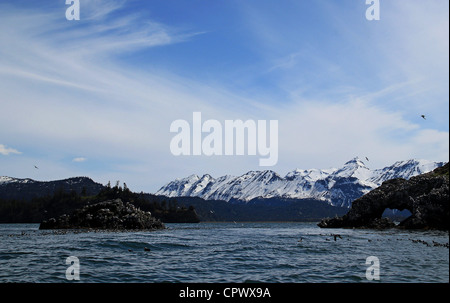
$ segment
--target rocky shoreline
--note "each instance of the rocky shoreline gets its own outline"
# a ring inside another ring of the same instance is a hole
[[[72,215],[62,215],[57,218],[52,218],[43,221],[40,225],[39,229],[82,229],[105,230],[117,231],[148,230],[156,230],[165,228],[164,224],[159,220],[153,217],[151,213],[141,210],[130,203],[125,203],[120,199],[115,199],[88,205],[76,210]]]
[[[379,187],[371,191],[353,202],[351,208],[347,214],[341,217],[329,218],[324,219],[317,225],[322,228],[367,228],[380,229],[391,228],[416,229],[428,229],[449,230],[450,219],[449,210],[449,163],[431,172],[413,177],[408,180],[399,178],[386,181]],[[402,210],[406,209],[410,211],[411,215],[397,225],[387,218],[382,218],[383,211],[388,208]]]

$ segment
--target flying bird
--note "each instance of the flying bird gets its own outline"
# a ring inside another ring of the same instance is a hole
[[[421,115],[421,117],[425,120],[426,120],[425,115]]]
[[[35,169],[40,169],[35,165],[34,165]]]

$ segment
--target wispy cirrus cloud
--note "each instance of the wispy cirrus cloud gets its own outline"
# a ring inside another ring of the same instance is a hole
[[[171,14],[165,20],[147,9],[154,2],[106,1],[82,1],[80,21],[68,22],[64,17],[65,6],[51,2],[53,9],[47,10],[37,5],[29,8],[16,6],[14,2],[0,4],[0,139],[26,153],[26,161],[14,161],[13,157],[2,157],[0,165],[7,172],[28,174],[33,163],[41,162],[39,173],[53,179],[77,175],[88,175],[101,182],[124,180],[136,190],[154,191],[167,181],[194,173],[209,173],[214,175],[239,174],[260,168],[257,160],[246,157],[173,157],[169,151],[170,123],[177,119],[191,120],[193,111],[201,111],[204,120],[247,119],[275,119],[279,121],[279,163],[272,169],[282,173],[297,168],[321,168],[340,165],[352,157],[367,155],[378,168],[397,160],[418,157],[441,161],[448,157],[448,127],[435,121],[448,119],[442,99],[447,94],[439,76],[447,71],[437,64],[449,40],[438,28],[445,16],[431,8],[421,24],[412,21],[420,17],[420,9],[410,9],[414,16],[397,26],[403,19],[383,11],[381,23],[368,23],[364,18],[365,4],[353,7],[355,1],[329,2],[262,1],[254,2],[230,1],[232,7],[242,11],[239,21],[206,14],[211,19],[224,20],[214,29],[195,23],[201,16],[196,12],[190,22],[173,24]],[[160,58],[181,63],[194,62],[192,70],[158,62]],[[412,32],[423,31],[416,42],[413,34],[406,37],[408,25]],[[420,118],[418,111],[427,108],[427,122]],[[17,150],[1,145],[3,153],[13,154]],[[411,1],[410,5],[420,8],[423,2]],[[197,71],[196,66],[203,67],[203,78]],[[400,13],[402,7],[393,5]],[[426,48],[425,41],[434,46]],[[231,32],[240,38],[230,37]],[[217,67],[225,66],[226,72]]]
[[[0,44],[8,46],[0,49],[0,88],[2,92],[0,118],[0,136],[14,143],[20,143],[37,155],[46,154],[46,175],[51,175],[50,169],[59,174],[65,171],[70,175],[71,165],[60,161],[67,152],[86,155],[71,160],[79,163],[88,158],[99,181],[106,182],[110,179],[122,179],[126,178],[142,188],[153,182],[161,182],[156,175],[141,177],[169,162],[171,158],[169,147],[170,136],[169,126],[172,121],[195,110],[225,114],[223,109],[215,108],[215,104],[225,104],[224,100],[238,101],[207,86],[167,72],[153,69],[149,63],[149,69],[129,65],[119,56],[136,51],[182,43],[199,34],[161,24],[143,17],[142,13],[125,14],[116,18],[91,18],[85,23],[72,23],[54,14],[3,5],[0,10],[0,27],[9,29],[0,33]],[[118,5],[100,15],[111,16],[123,6]],[[2,167],[16,170],[20,165],[8,163]],[[2,153],[11,153],[15,150],[3,148]],[[135,171],[141,172],[138,182]],[[51,158],[58,163],[49,164]],[[13,129],[5,125],[14,125]]]
[[[2,144],[0,144],[0,154],[6,156],[10,155],[11,154],[21,154],[21,152],[13,148],[8,147]]]

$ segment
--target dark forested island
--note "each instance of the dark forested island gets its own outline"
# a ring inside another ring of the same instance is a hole
[[[58,181],[40,182],[16,182],[0,186],[0,223],[37,223],[66,214],[69,215],[87,205],[93,204],[110,200],[120,199],[125,203],[130,203],[143,211],[151,212],[152,216],[165,223],[198,223],[199,219],[193,207],[189,206],[178,205],[177,200],[143,193],[135,193],[129,190],[125,183],[121,186],[118,181],[114,187],[109,183],[105,186],[94,182],[85,176]]]

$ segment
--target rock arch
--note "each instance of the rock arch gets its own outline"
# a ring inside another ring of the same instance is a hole
[[[381,228],[394,227],[394,223],[387,218],[382,218],[383,211],[388,208],[402,210],[406,209],[411,212],[411,216],[401,222],[398,227],[407,229],[424,228],[449,229],[449,183],[448,170],[449,168],[448,164],[432,172],[414,177],[408,180],[399,178],[386,181],[379,187],[375,189],[353,202],[351,208],[347,214],[342,217],[322,220],[318,225],[324,228],[356,227],[359,228]]]

